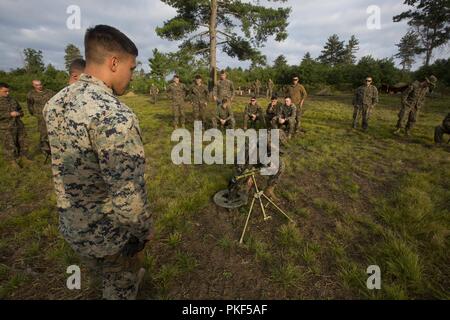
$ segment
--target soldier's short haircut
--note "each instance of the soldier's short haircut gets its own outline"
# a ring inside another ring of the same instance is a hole
[[[0,82],[0,90],[1,88],[5,88],[9,89],[9,85],[8,84],[4,82]]]
[[[227,71],[223,70],[219,73],[222,74],[226,74],[226,72]]]
[[[177,78],[180,79],[179,75],[176,75],[176,73],[173,77],[173,78]]]
[[[201,75],[196,75],[195,77],[196,81],[198,79],[202,79]]]
[[[277,95],[273,95],[271,98],[271,100],[278,100],[278,96]]]
[[[86,66],[86,63],[84,59],[82,59],[78,58],[78,59],[73,60],[70,65],[69,69],[69,73],[71,73],[75,71],[81,71],[83,72]]]
[[[222,104],[224,104],[228,103],[228,99],[226,98],[225,97],[222,101]]]
[[[84,40],[85,50],[85,55],[87,63],[92,62],[99,64],[103,63],[108,54],[112,52],[122,54],[128,54],[137,57],[138,55],[138,50],[135,44],[124,34],[116,28],[106,25],[98,25],[92,28],[89,28],[86,32]]]
[[[285,96],[285,99],[292,99],[291,96]]]

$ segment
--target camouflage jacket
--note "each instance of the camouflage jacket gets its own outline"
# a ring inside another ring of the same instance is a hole
[[[28,109],[31,115],[37,117],[42,117],[42,115],[43,109],[46,103],[54,96],[54,92],[50,90],[46,89],[45,88],[42,92],[38,92],[34,90],[31,90],[27,95],[27,103]]]
[[[21,107],[19,103],[13,98],[8,96],[9,97],[0,97],[0,130],[3,130],[16,127],[17,126],[23,126],[23,122],[19,119],[24,115]],[[20,113],[19,117],[11,117],[10,113],[14,111]]]
[[[282,106],[282,105],[279,101],[275,107],[274,108],[270,102],[268,106],[267,105],[266,114],[267,116],[274,117],[279,114],[280,110]]]
[[[167,91],[169,98],[170,99],[174,102],[184,102],[187,94],[188,90],[185,84],[182,83],[176,84],[173,82],[168,86]]]
[[[214,88],[213,93],[215,97],[217,97],[218,101],[220,102],[225,98],[230,99],[228,100],[233,100],[235,95],[235,90],[233,82],[230,80],[226,79],[224,80],[219,80],[215,87]]]
[[[203,84],[201,85],[194,84],[191,88],[190,93],[190,99],[192,103],[207,103],[208,101],[209,92],[207,86]]]
[[[375,106],[378,102],[379,100],[378,91],[376,87],[372,85],[368,86],[364,85],[359,87],[356,91],[353,101],[353,105],[356,106],[364,106],[362,105]]]
[[[293,104],[290,106],[288,106],[284,104],[282,104],[278,112],[278,117],[288,120],[291,119],[295,119],[297,112],[297,107]]]
[[[216,118],[219,120],[226,120],[226,121],[230,120],[234,118],[234,115],[232,109],[229,105],[226,107],[224,109],[222,105],[218,105],[216,111]]]
[[[157,95],[159,93],[159,89],[154,85],[151,85],[149,90],[149,94],[152,95]]]
[[[134,113],[114,96],[113,91],[101,81],[89,75],[81,74],[79,81],[63,89],[47,103],[44,109],[44,116],[47,126],[52,158],[52,167],[61,232],[64,237],[78,253],[89,256],[102,257],[118,253],[132,236],[142,240],[148,235],[151,221],[144,177],[145,163],[144,150],[138,121]]]
[[[273,89],[274,85],[273,81],[269,80],[267,84],[267,86],[269,89]]]
[[[255,105],[247,104],[244,111],[244,115],[246,115],[251,116],[255,114],[255,115],[259,116],[262,114],[262,110],[260,106],[256,103]]]
[[[307,94],[306,90],[303,85],[299,84],[295,84],[297,85],[290,85],[287,87],[286,94],[291,97],[292,101],[295,105],[300,105],[301,101],[307,98]]]
[[[443,128],[449,131],[450,131],[450,113],[448,113],[445,119],[444,119],[442,124]]]
[[[410,85],[404,92],[402,96],[402,102],[403,104],[417,109],[421,108],[424,104],[426,96],[429,92],[429,87],[424,87],[426,88],[421,87],[421,83],[418,81],[416,81]]]

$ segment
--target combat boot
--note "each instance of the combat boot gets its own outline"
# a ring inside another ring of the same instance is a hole
[[[396,133],[396,135],[400,133],[401,132],[401,128],[397,128],[394,132],[395,135]]]
[[[27,166],[31,166],[33,163],[34,162],[30,160],[24,156],[21,156],[18,161],[20,163],[21,167]]]

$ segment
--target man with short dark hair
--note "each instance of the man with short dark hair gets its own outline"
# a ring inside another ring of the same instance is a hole
[[[23,162],[30,162],[25,157],[25,153],[26,153],[24,141],[25,135],[25,130],[23,122],[21,120],[24,114],[20,105],[15,99],[10,96],[10,88],[8,84],[4,83],[0,83],[0,133],[3,144],[3,151],[5,159],[11,161],[13,167],[18,168],[19,164],[23,165]]]
[[[44,88],[40,80],[35,79],[32,82],[33,89],[27,94],[27,104],[30,114],[36,118],[38,123],[38,129],[40,136],[39,141],[39,147],[41,151],[45,155],[49,156],[50,150],[46,126],[44,121],[42,112],[45,105],[54,95],[54,91]]]
[[[77,58],[71,62],[69,69],[69,85],[73,84],[74,83],[79,80],[80,75],[85,72],[84,71],[86,66],[86,63],[84,59]]]
[[[221,130],[222,129],[228,128],[233,129],[235,128],[235,120],[231,105],[228,99],[224,98],[221,104],[217,106],[216,110],[216,114],[212,119],[212,124],[213,128],[217,128],[220,126]]]
[[[138,51],[135,45],[125,34],[110,26],[100,25],[86,30],[85,41],[86,71],[76,83],[63,89],[47,103],[43,112],[47,124],[52,157],[52,166],[60,225],[60,230],[64,238],[79,255],[102,285],[104,299],[135,299],[145,269],[140,268],[139,253],[144,247],[150,236],[151,214],[149,210],[144,176],[145,166],[145,158],[141,132],[138,120],[134,113],[115,96],[124,94],[131,80],[135,68]]]
[[[244,112],[244,130],[247,130],[249,124],[250,124],[250,128],[256,129],[259,121],[260,125],[266,126],[265,125],[265,118],[264,118],[262,110],[257,101],[256,96],[255,96],[250,99],[250,103],[246,105]]]
[[[278,97],[276,96],[272,96],[271,99],[271,101],[268,106],[266,110],[266,123],[269,129],[269,125],[271,127],[272,120],[278,115],[279,111],[282,106],[282,104],[278,101]]]
[[[288,133],[288,140],[292,137],[295,129],[297,109],[295,105],[292,101],[291,97],[287,96],[285,98],[285,104],[281,106],[276,117],[272,121],[272,129],[282,129]]]

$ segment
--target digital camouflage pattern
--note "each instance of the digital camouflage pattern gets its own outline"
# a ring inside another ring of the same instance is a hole
[[[60,230],[63,236],[79,254],[99,258],[116,255],[133,236],[143,241],[148,235],[152,216],[149,211],[144,177],[145,163],[144,150],[138,120],[132,111],[115,97],[112,90],[101,81],[90,76],[83,74],[78,82],[65,88],[49,101],[44,110],[44,115],[47,125],[52,156],[52,168],[57,199],[57,205],[60,217]]]
[[[209,93],[207,86],[203,84],[199,85],[195,84],[191,87],[190,95],[193,108],[194,120],[200,120],[204,122],[206,121],[206,117],[205,113],[208,101]]]
[[[272,80],[270,78],[267,84],[267,95],[266,93],[267,98],[271,98],[273,94],[274,84]]]
[[[175,129],[180,123],[181,127],[185,125],[185,117],[184,106],[186,97],[188,90],[185,84],[181,83],[175,84],[177,83],[173,82],[167,87],[167,93],[169,98],[172,102],[172,110],[174,118],[173,123]]]
[[[20,105],[14,98],[7,96],[9,97],[0,97],[0,132],[2,141],[4,157],[8,160],[17,159],[25,155],[25,148],[24,144],[25,134],[25,130],[24,125],[20,118],[23,117],[24,114]],[[14,118],[9,114],[12,112],[18,112],[20,115]]]
[[[156,85],[152,84],[150,87],[149,92],[151,99],[151,103],[156,104],[157,100],[157,97],[159,93],[159,90]]]
[[[379,101],[379,97],[377,88],[372,85],[366,86],[368,85],[363,85],[358,88],[355,93],[353,101],[354,110],[353,117],[353,127],[355,128],[357,127],[358,119],[361,115],[362,119],[362,128],[367,130],[368,126],[368,122],[370,117],[371,112],[375,106]]]
[[[272,106],[272,103],[269,103],[266,110],[266,124],[269,125],[271,124],[273,119],[277,116],[280,111],[280,109],[282,106],[283,105],[279,102],[277,102],[276,106]]]
[[[234,99],[235,95],[235,90],[234,85],[232,81],[228,79],[224,79],[226,80],[219,80],[214,88],[213,93],[214,95],[217,99],[217,104],[221,103],[224,98],[229,99],[227,100],[231,102]]]
[[[424,105],[426,97],[429,92],[429,87],[423,87],[419,81],[414,81],[402,95],[402,106],[398,116],[397,129],[404,128],[409,131],[413,128],[417,120],[418,115],[420,110]],[[407,122],[405,127],[404,121],[405,117],[407,117]]]
[[[246,105],[244,112],[244,129],[248,129],[248,125],[249,123],[251,128],[256,128],[258,122],[262,125],[266,126],[265,125],[265,119],[263,115],[262,109],[257,102],[254,106],[250,103]],[[254,120],[252,119],[252,115],[256,115],[256,119]]]
[[[287,106],[286,104],[282,104],[279,110],[277,115],[272,121],[272,128],[275,129],[287,129],[288,133],[291,135],[294,133],[296,121],[297,109],[296,105],[292,104],[291,106]],[[283,119],[287,121],[283,124],[279,124],[279,119]]]
[[[233,112],[231,107],[228,103],[224,106],[221,104],[216,107],[216,114],[212,119],[212,124],[213,128],[218,128],[219,123],[221,127],[220,120],[225,120],[225,125],[224,123],[223,127],[231,127],[233,130],[235,127],[235,120]]]
[[[40,148],[43,153],[48,154],[50,151],[46,126],[43,116],[43,110],[46,103],[54,96],[53,90],[43,89],[40,93],[33,89],[27,95],[27,104],[30,114],[36,118],[38,122],[38,129],[40,136]]]
[[[450,113],[448,113],[444,120],[443,119],[442,125],[436,127],[435,130],[435,134],[434,139],[436,143],[443,143],[444,141],[444,134],[449,134],[450,136]]]

